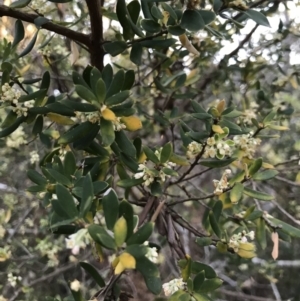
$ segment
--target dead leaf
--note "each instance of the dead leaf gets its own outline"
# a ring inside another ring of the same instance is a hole
[[[273,242],[273,247],[272,256],[275,261],[278,257],[279,251],[279,239],[278,234],[277,232],[273,232],[271,236],[271,238]]]

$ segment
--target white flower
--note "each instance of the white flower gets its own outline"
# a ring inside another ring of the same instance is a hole
[[[202,144],[198,143],[194,141],[190,143],[187,147],[187,152],[186,154],[189,159],[195,158],[201,151],[202,149]]]
[[[10,285],[14,287],[18,284],[16,283],[22,280],[22,277],[20,276],[15,276],[11,273],[10,272],[7,276],[7,280],[10,284]]]
[[[255,232],[254,231],[250,231],[248,234],[248,237],[252,240],[254,240],[255,236]]]
[[[89,242],[89,237],[88,230],[86,229],[82,229],[77,232],[71,235],[69,235],[69,238],[65,238],[66,245],[67,249],[72,249],[72,254],[76,255],[79,253],[80,249],[81,248],[85,248],[86,246]]]
[[[244,153],[243,157],[249,157],[247,158],[252,159],[256,150],[257,146],[260,145],[261,141],[259,138],[254,138],[252,132],[248,133],[250,134],[245,135],[235,136],[233,139],[236,145],[236,147],[241,149]]]
[[[215,143],[215,138],[214,137],[210,137],[208,138],[206,144],[207,142],[207,145],[211,146],[215,145],[216,141]]]
[[[22,126],[19,126],[17,130],[12,133],[9,137],[7,137],[6,141],[6,145],[11,148],[19,148],[21,144],[22,145],[27,143],[27,142],[25,138],[25,133]]]
[[[126,125],[125,124],[121,122],[121,118],[120,117],[116,117],[116,118],[113,122],[112,120],[113,124],[114,131],[120,131],[124,129],[126,129]]]
[[[229,188],[229,183],[227,181],[227,175],[231,174],[231,170],[230,169],[226,169],[223,174],[220,180],[213,180],[213,183],[215,188],[214,193],[215,195],[219,195],[222,194],[225,189]]]
[[[156,264],[157,262],[158,264],[158,255],[157,248],[155,247],[148,247],[148,250],[145,256],[151,261]],[[150,242],[146,241],[144,243],[145,246],[148,246]]]
[[[183,280],[182,278],[176,278],[167,283],[163,284],[163,289],[166,296],[169,296],[173,294],[180,289],[182,289],[184,288],[186,284]]]
[[[76,292],[80,290],[81,284],[76,278],[75,280],[71,282],[70,286],[71,290],[76,291]]]
[[[94,112],[89,114],[86,116],[86,118],[89,122],[93,123],[93,124],[101,122],[100,121],[100,116],[98,112]]]
[[[39,162],[40,158],[38,153],[36,152],[38,151],[34,151],[30,152],[30,163],[33,164],[36,162]]]

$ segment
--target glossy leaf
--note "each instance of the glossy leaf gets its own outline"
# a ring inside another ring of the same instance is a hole
[[[193,288],[195,292],[198,292],[201,288],[202,284],[204,283],[205,277],[205,272],[204,270],[202,271],[196,275],[193,281]]]
[[[248,170],[249,174],[251,177],[257,173],[258,171],[262,166],[263,161],[262,158],[259,158],[255,160],[250,166]]]
[[[256,235],[255,236],[260,245],[263,250],[265,249],[267,245],[266,234],[266,224],[264,219],[263,218],[259,218],[257,221]]]
[[[104,119],[105,118],[101,118],[100,125],[100,130],[103,144],[109,146],[107,145],[111,145],[114,142],[115,138],[115,134],[112,122]]]
[[[91,207],[93,200],[94,196],[93,185],[90,173],[88,173],[85,177],[83,182],[82,189],[82,196],[80,206],[80,216],[84,218],[89,211]]]
[[[154,224],[151,222],[149,222],[145,224],[140,228],[139,227],[138,231],[133,234],[127,241],[127,245],[137,244],[141,244],[148,240],[148,239],[151,235],[154,227]]]
[[[270,27],[269,21],[268,20],[265,15],[262,14],[262,13],[252,9],[248,9],[248,10],[242,12],[245,14],[254,21],[258,24],[261,25],[268,27]]]
[[[162,163],[166,163],[170,158],[173,152],[173,147],[171,142],[166,143],[162,149],[160,156],[160,162]]]
[[[184,11],[181,21],[180,26],[185,29],[192,31],[198,31],[204,28],[205,26],[205,24],[201,16],[198,11],[188,9]]]
[[[266,170],[255,174],[252,178],[253,180],[257,181],[261,181],[268,180],[275,177],[275,176],[279,174],[280,173],[276,170],[268,169],[270,170]]]
[[[101,276],[98,272],[93,266],[86,262],[79,262],[80,266],[91,276],[100,287],[104,287],[105,286],[105,282]]]
[[[73,197],[70,193],[67,188],[60,184],[57,184],[56,187],[56,194],[58,199],[57,202],[62,210],[70,219],[74,218],[78,216],[78,211],[75,204]]]
[[[107,227],[109,230],[113,230],[115,224],[118,218],[119,212],[119,202],[118,197],[114,190],[112,189],[106,194],[105,194],[102,200],[102,204],[106,223]]]
[[[39,31],[37,31],[34,35],[29,43],[25,48],[19,55],[19,59],[20,58],[28,54],[33,48],[36,42]]]
[[[253,190],[249,188],[245,187],[244,190],[244,194],[250,197],[265,201],[269,201],[274,199],[274,196],[261,192]]]
[[[13,8],[21,8],[26,7],[29,3],[30,5],[31,0],[17,0],[19,1],[15,1],[8,7]]]
[[[108,249],[116,250],[116,245],[113,238],[109,235],[105,229],[99,225],[93,224],[88,227],[88,231],[90,235],[95,242]]]
[[[244,187],[244,185],[240,183],[236,183],[232,189],[231,188],[230,195],[230,199],[233,204],[237,204],[241,199],[243,195]]]
[[[112,57],[116,56],[126,50],[127,48],[128,47],[126,42],[120,41],[116,41],[114,42],[105,43],[103,46],[103,47]]]
[[[209,160],[201,161],[200,164],[201,165],[208,167],[215,168],[219,168],[227,166],[236,160],[236,158],[229,158],[231,159],[219,160]]]
[[[23,24],[21,20],[16,20],[15,25],[14,32],[14,39],[12,44],[12,48],[13,47],[17,45],[24,39],[25,33]]]

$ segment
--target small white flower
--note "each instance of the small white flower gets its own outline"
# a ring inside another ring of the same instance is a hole
[[[255,232],[254,231],[250,231],[248,234],[248,237],[252,240],[254,240],[255,236]]]
[[[76,278],[75,280],[71,282],[70,286],[71,290],[76,291],[76,292],[80,290],[81,284]]]
[[[182,289],[184,288],[186,284],[183,280],[182,278],[176,278],[167,283],[163,284],[163,289],[166,296],[169,296],[173,294],[180,289]]]
[[[40,158],[38,153],[36,152],[38,151],[34,151],[30,152],[30,163],[33,164],[36,162],[39,162]]]
[[[73,255],[77,255],[79,253],[80,249],[81,248],[85,248],[86,246],[89,242],[89,237],[88,230],[86,229],[82,229],[77,232],[71,235],[69,235],[69,238],[65,238],[66,245],[67,249],[72,249],[72,253]]]
[[[148,251],[146,255],[145,256],[151,261],[156,264],[158,263],[158,255],[157,248],[155,247],[148,247]],[[148,246],[150,242],[146,241],[144,243],[145,246]]]

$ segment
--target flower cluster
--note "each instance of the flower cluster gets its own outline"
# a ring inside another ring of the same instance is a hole
[[[254,231],[250,231],[248,234],[245,230],[237,234],[234,234],[230,239],[228,244],[228,248],[231,249],[240,256],[244,258],[252,258],[256,256],[255,252],[256,250],[256,246],[252,243],[248,242],[247,237],[251,240],[255,239],[255,235]]]
[[[252,119],[256,119],[257,117],[257,109],[259,105],[257,103],[253,102],[251,102],[250,107],[249,109],[245,109],[242,115],[242,120],[237,120],[237,124],[240,124],[241,122],[241,121],[246,125],[252,125]]]
[[[2,87],[2,91],[1,100],[4,102],[10,102],[14,104],[17,104],[19,99],[21,95],[21,92],[16,90],[7,83],[5,83]]]
[[[167,283],[163,284],[163,289],[166,296],[170,296],[180,289],[184,289],[186,285],[182,278],[176,278]]]
[[[213,180],[213,183],[215,187],[214,194],[217,195],[221,195],[225,189],[229,188],[229,184],[227,180],[227,176],[231,174],[231,170],[230,169],[226,169],[222,176],[220,180]]]
[[[243,157],[247,157],[250,159],[252,159],[256,150],[257,146],[260,145],[261,141],[259,138],[257,138],[253,137],[253,132],[248,133],[250,134],[239,135],[241,136],[235,136],[233,139],[237,148],[241,150],[243,153]]]
[[[22,277],[20,276],[15,276],[11,273],[10,272],[7,276],[7,280],[10,284],[10,285],[14,287],[16,286],[18,282],[22,280]]]
[[[38,153],[37,151],[33,151],[31,152],[30,153],[30,163],[33,164],[37,162],[39,162],[40,158]]]
[[[67,249],[72,249],[72,254],[75,255],[79,254],[80,248],[85,248],[88,243],[89,243],[90,239],[87,229],[82,229],[77,232],[71,235],[69,235],[69,238],[65,238],[66,245]]]
[[[226,156],[231,157],[233,153],[235,144],[234,141],[230,140],[224,140],[228,135],[229,134],[229,130],[228,128],[224,128],[224,133],[222,134],[216,134],[212,137],[207,138],[206,143],[201,144],[194,141],[189,144],[187,148],[187,152],[186,154],[189,159],[195,158],[203,149],[204,148],[203,158],[215,158],[222,159]]]
[[[107,120],[113,121],[112,122],[114,131],[120,131],[127,128],[125,124],[121,122],[121,117],[116,117],[112,111],[108,109],[104,104],[99,111],[88,113],[79,112],[75,112],[76,118],[80,120],[82,122],[88,121],[94,124],[99,123],[100,123],[101,116],[102,117]],[[107,111],[112,114],[110,115],[112,116],[108,116]]]
[[[7,137],[6,142],[7,147],[14,148],[19,148],[21,144],[22,145],[27,143],[27,142],[25,138],[25,133],[22,126],[19,126],[16,131],[14,131],[11,135]]]
[[[156,165],[155,168],[148,168],[145,161],[144,164],[139,164],[138,172],[139,170],[139,172],[134,175],[134,178],[137,179],[143,178],[145,186],[149,186],[155,180],[162,182],[166,182],[166,178],[177,175],[177,174],[173,169],[176,165],[177,164],[172,162],[168,161],[167,162]],[[161,152],[161,149],[155,151],[155,154],[160,161]]]
[[[158,264],[158,255],[157,248],[155,247],[148,247],[148,250],[145,256],[152,262],[156,264],[157,262]],[[145,244],[143,245],[148,246],[149,244],[149,242],[147,241],[143,243]]]

